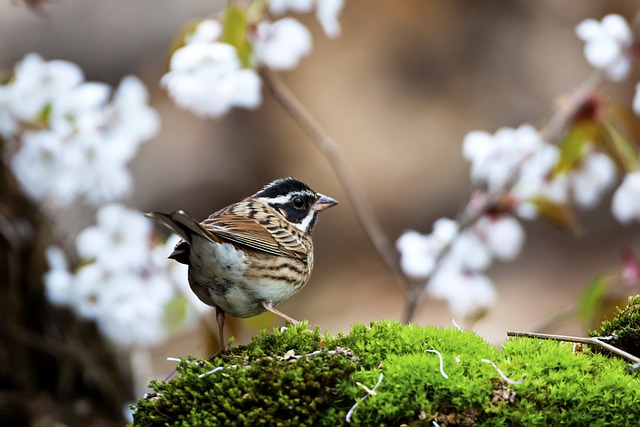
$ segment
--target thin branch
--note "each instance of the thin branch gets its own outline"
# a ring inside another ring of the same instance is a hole
[[[508,331],[506,336],[515,337],[520,337],[538,339],[543,339],[579,343],[598,346],[607,350],[633,363],[640,363],[640,358],[633,355],[623,350],[605,342],[597,337],[588,338],[562,335],[525,332]]]
[[[265,83],[275,99],[303,130],[326,158],[343,187],[361,225],[384,261],[403,287],[407,303],[407,308],[404,318],[405,323],[410,321],[413,316],[419,295],[416,291],[416,287],[400,268],[397,255],[393,245],[383,230],[368,202],[359,188],[337,144],[333,139],[285,85],[280,78],[267,69],[263,67],[260,72]]]
[[[578,111],[601,82],[603,78],[602,72],[598,71],[591,74],[583,83],[570,93],[556,109],[545,124],[539,131],[540,136],[547,142],[559,141],[573,118]],[[510,190],[521,166],[529,157],[523,157],[512,169],[503,187],[487,194],[484,200],[479,205],[473,197],[474,191],[471,198],[457,219],[460,231],[470,228],[490,209],[496,205]],[[448,253],[454,240],[451,240],[442,250],[436,258],[434,267],[431,274],[432,276],[437,270]],[[428,283],[427,279],[418,291],[414,291],[416,295],[420,295]]]

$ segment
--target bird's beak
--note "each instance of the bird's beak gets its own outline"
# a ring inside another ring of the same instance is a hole
[[[317,201],[312,205],[311,209],[314,211],[321,211],[331,207],[339,203],[335,200],[327,196],[321,195],[323,194],[318,194],[319,197]]]

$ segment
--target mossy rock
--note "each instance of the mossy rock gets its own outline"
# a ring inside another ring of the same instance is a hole
[[[442,426],[565,425],[636,425],[640,419],[640,379],[637,374],[628,375],[626,361],[587,351],[574,353],[571,344],[522,338],[509,339],[501,351],[473,333],[454,329],[405,325],[389,321],[374,322],[368,327],[356,323],[348,335],[331,336],[315,331],[309,332],[304,324],[257,337],[248,345],[231,348],[207,361],[192,358],[179,363],[176,374],[170,381],[151,382],[154,392],[140,399],[134,413],[134,426],[209,426],[222,425],[335,426],[339,425],[370,426],[393,425],[432,426],[434,420]],[[487,360],[494,362],[507,377],[523,382],[513,382],[502,376]],[[441,372],[439,356],[425,350],[437,350],[442,356],[444,377]],[[374,393],[367,393],[379,380],[383,378]],[[359,404],[350,414],[350,422],[345,421],[355,403]]]
[[[612,337],[607,342],[633,355],[640,357],[640,295],[630,296],[626,308],[623,310],[618,308],[618,312],[611,322],[607,320],[603,322],[599,331],[591,331],[589,336],[608,337]],[[606,353],[606,350],[597,350]]]

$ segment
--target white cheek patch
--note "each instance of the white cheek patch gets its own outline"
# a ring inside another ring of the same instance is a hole
[[[311,222],[316,214],[316,212],[312,211],[299,223],[293,223],[294,226],[298,229],[303,232],[307,232],[309,226]]]

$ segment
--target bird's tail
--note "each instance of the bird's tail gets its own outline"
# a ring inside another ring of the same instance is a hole
[[[201,225],[191,216],[183,210],[180,210],[169,213],[155,212],[146,213],[145,216],[167,227],[191,245],[193,237],[195,235],[203,237],[212,242],[216,240],[212,234]]]

